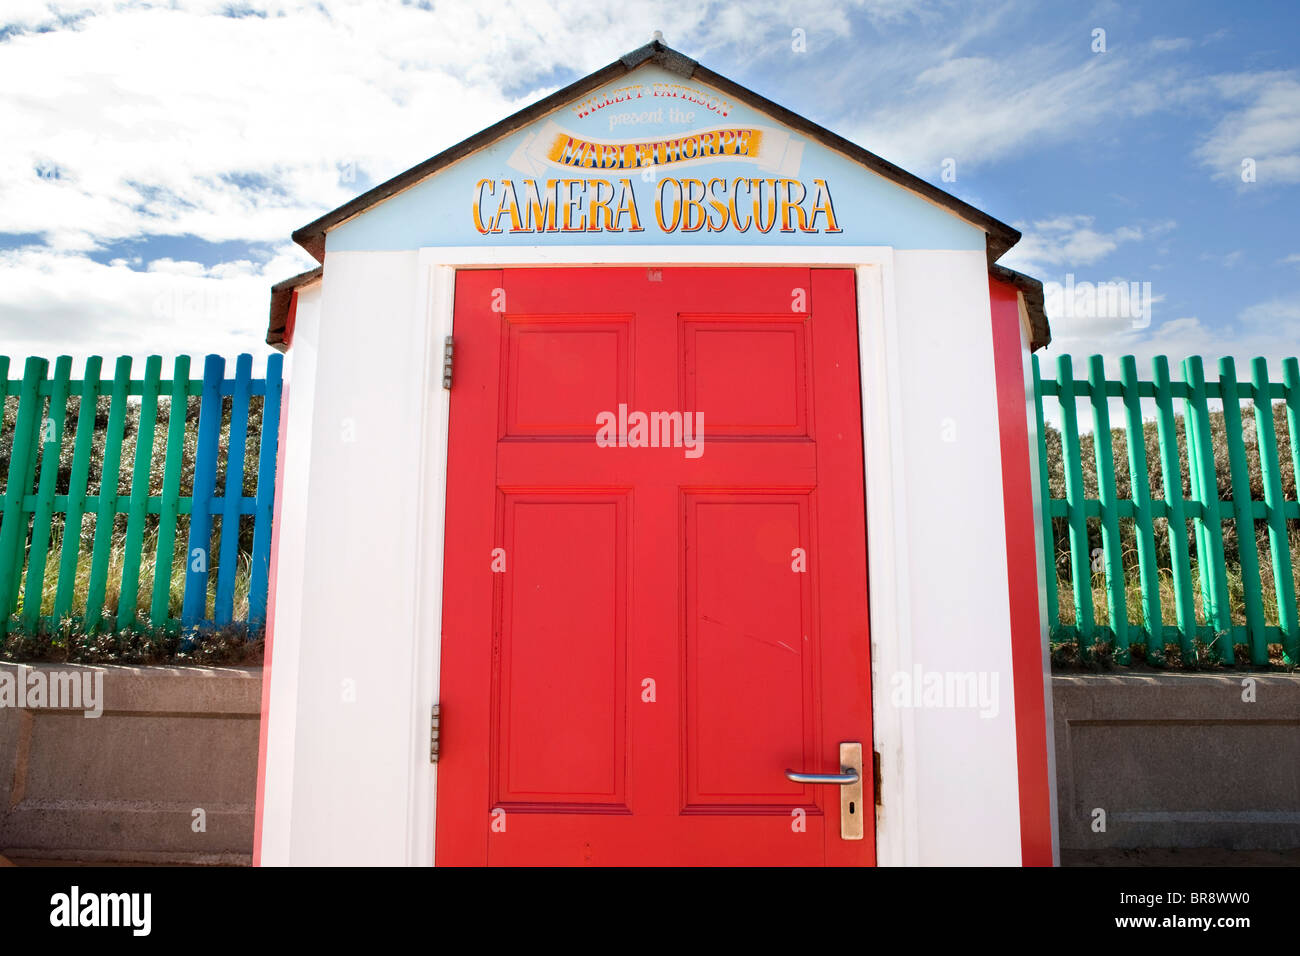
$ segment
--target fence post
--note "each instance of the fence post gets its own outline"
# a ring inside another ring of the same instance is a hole
[[[45,572],[50,540],[57,473],[59,469],[61,448],[72,360],[70,356],[59,356],[56,361],[47,414],[40,427],[41,463],[35,513],[33,517],[31,545],[23,604],[23,626],[30,634],[39,628]]]
[[[185,585],[183,602],[182,627],[189,632],[201,623],[205,613],[212,530],[211,506],[214,492],[222,413],[221,387],[225,363],[220,355],[207,355],[205,361],[193,483],[192,506],[187,548]]]
[[[1201,567],[1206,616],[1214,632],[1212,644],[1219,658],[1226,663],[1234,662],[1233,637],[1222,534],[1222,514],[1215,471],[1205,378],[1201,358],[1193,355],[1183,361],[1184,379],[1188,387],[1189,463],[1197,477],[1196,492],[1202,511],[1199,540],[1205,545],[1198,555]]]
[[[131,360],[129,356],[121,356],[116,360],[110,412],[105,438],[90,576],[87,595],[85,625],[87,633],[97,633],[101,627],[116,514],[126,407],[130,384]]]
[[[138,605],[139,573],[142,556],[144,528],[148,501],[158,405],[159,383],[161,372],[161,356],[154,355],[147,358],[144,377],[136,440],[127,528],[123,548],[123,566],[116,626],[120,629],[133,625]]]
[[[273,515],[272,510],[275,494],[278,447],[279,420],[282,413],[282,355],[272,354],[267,361],[259,456],[249,594],[249,628],[251,633],[265,624],[268,598],[269,562]]]
[[[1252,663],[1258,665],[1268,664],[1267,636],[1261,590],[1261,584],[1249,472],[1242,432],[1240,399],[1234,361],[1230,356],[1218,360],[1226,442],[1229,456],[1229,469],[1238,546],[1238,561],[1242,579],[1247,625],[1248,645]]]
[[[70,612],[75,589],[77,569],[81,548],[80,543],[84,513],[90,460],[96,422],[102,360],[100,356],[91,356],[86,361],[79,404],[75,441],[61,548],[59,573],[53,615],[57,627]]]
[[[179,510],[179,492],[183,461],[188,404],[190,356],[182,355],[175,358],[169,409],[163,483],[161,497],[155,567],[150,614],[151,625],[156,628],[166,627],[171,623],[170,612],[171,577],[174,564],[175,541]]]
[[[1300,359],[1293,357],[1283,360],[1283,373],[1285,389],[1286,416],[1288,425],[1288,435],[1294,475],[1296,480],[1298,495],[1300,497]]]
[[[1293,667],[1300,658],[1300,630],[1297,626],[1297,607],[1281,480],[1281,465],[1276,438],[1267,364],[1265,358],[1257,357],[1252,361],[1252,382],[1254,389],[1254,413],[1264,498],[1266,506],[1272,571],[1278,603],[1278,618],[1285,662]]]
[[[1058,384],[1062,418],[1062,454],[1064,466],[1073,589],[1080,655],[1084,660],[1089,658],[1095,629],[1092,598],[1092,588],[1083,482],[1071,358],[1067,353],[1058,357]]]
[[[1195,612],[1181,468],[1181,458],[1178,447],[1176,422],[1173,411],[1171,380],[1167,357],[1160,355],[1153,358],[1153,376],[1158,414],[1157,420],[1161,459],[1162,482],[1166,504],[1172,575],[1182,660],[1189,663],[1194,657],[1197,628]]]
[[[1145,443],[1145,433],[1136,363],[1132,354],[1120,358],[1121,380],[1126,421],[1126,443],[1132,499],[1135,507],[1135,527],[1144,618],[1146,624],[1148,657],[1158,664],[1164,662],[1164,637],[1154,530],[1150,496],[1150,475]]]
[[[236,363],[236,375],[232,398],[231,414],[223,490],[223,501],[217,583],[214,607],[214,623],[220,626],[232,623],[235,584],[238,568],[240,520],[243,500],[243,483],[247,436],[247,426],[251,393],[251,354],[244,353],[238,356]]]
[[[1118,521],[1111,433],[1103,356],[1097,354],[1089,358],[1089,380],[1094,432],[1094,450],[1101,515],[1102,545],[1108,610],[1112,635],[1112,653],[1117,663],[1125,664],[1129,662],[1128,625],[1125,581]]]
[[[10,615],[14,611],[25,553],[27,524],[23,507],[24,499],[35,477],[36,457],[34,452],[44,400],[40,393],[40,385],[48,370],[48,361],[37,357],[29,357],[25,362],[13,435],[0,533],[0,636],[8,632]]]
[[[5,433],[5,405],[7,401],[9,385],[8,373],[10,361],[8,356],[0,355],[0,438]],[[6,477],[6,495],[0,495],[0,539],[3,539],[4,517],[3,517],[8,494],[8,486]],[[6,615],[0,612],[0,638],[4,635]],[[12,466],[12,453],[11,452],[10,462]]]
[[[1042,383],[1037,353],[1031,355],[1033,378],[1038,458],[1038,479],[1040,490],[1043,560],[1045,568],[1049,635],[1060,627],[1058,580],[1055,556],[1054,535],[1050,511],[1051,495],[1042,394]]]

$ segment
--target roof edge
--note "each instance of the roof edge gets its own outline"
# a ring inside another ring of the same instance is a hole
[[[1030,351],[1036,351],[1049,345],[1051,341],[1051,330],[1045,310],[1044,289],[1041,281],[1025,274],[997,264],[990,264],[989,275],[1014,285],[1023,297],[1031,328]]]
[[[655,41],[553,93],[363,193],[352,200],[295,231],[291,238],[309,252],[319,262],[323,262],[327,230],[404,190],[430,175],[530,123],[540,114],[547,113],[580,96],[630,72],[654,55],[640,57],[630,67],[626,60],[656,45]]]
[[[285,335],[293,294],[299,289],[323,279],[323,266],[318,266],[312,269],[276,283],[272,286],[266,343],[283,352],[286,348]]]
[[[698,64],[693,77],[745,102],[750,106],[766,112],[787,125],[846,155],[867,168],[941,206],[963,219],[983,229],[987,235],[987,249],[990,265],[1020,240],[1021,234],[1018,230],[834,132]]]

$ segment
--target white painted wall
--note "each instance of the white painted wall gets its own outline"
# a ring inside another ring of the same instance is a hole
[[[286,481],[279,548],[280,587],[277,592],[262,864],[398,864],[411,861],[409,800],[418,749],[412,731],[417,576],[417,515],[427,323],[414,313],[419,292],[418,252],[402,253],[328,253],[318,323],[299,312],[294,341]],[[427,739],[421,743],[427,769]]]
[[[274,518],[277,548],[274,597],[268,714],[276,716],[267,723],[264,788],[262,798],[261,856],[264,866],[288,863],[293,820],[293,760],[296,750],[299,673],[302,644],[301,619],[309,485],[312,460],[311,428],[314,412],[317,357],[319,347],[321,286],[320,282],[298,292],[293,342],[285,363],[286,401],[281,412],[287,416],[279,464],[282,495]]]
[[[282,512],[262,857],[264,864],[416,864],[433,862],[434,768],[428,763],[427,714],[437,694],[447,395],[440,387],[441,336],[449,329],[455,264],[560,264],[591,261],[593,249],[483,250],[327,253],[319,320],[300,308],[293,352],[285,502]],[[596,253],[615,262],[863,265],[858,269],[866,444],[876,747],[882,751],[885,801],[877,828],[881,864],[1019,864],[1018,800],[1005,537],[987,272],[984,252],[893,251],[882,247],[813,249],[647,247]],[[926,670],[989,671],[998,676],[999,713],[989,720],[972,711],[892,708],[890,677],[917,664]],[[952,419],[957,441],[944,441],[945,419]],[[344,700],[344,681],[353,681],[355,702]]]
[[[907,849],[906,860],[921,864],[1020,864],[1018,789],[1003,496],[987,266],[983,252],[896,251],[893,280],[898,408],[902,434],[896,446],[902,457],[891,477],[905,488],[906,552],[897,558],[905,562],[910,634],[900,635],[910,654],[910,665],[926,672],[986,672],[997,677],[999,713],[986,719],[975,709],[913,708],[910,714],[911,737],[902,761],[914,787],[915,847]],[[892,679],[882,684],[876,675],[877,712],[891,703]],[[867,462],[868,484],[881,479]]]

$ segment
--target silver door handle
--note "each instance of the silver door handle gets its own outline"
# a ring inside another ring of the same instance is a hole
[[[860,778],[858,773],[855,769],[847,768],[849,772],[836,774],[807,773],[786,769],[785,774],[788,779],[794,782],[816,784],[828,784],[846,786],[857,784]]]

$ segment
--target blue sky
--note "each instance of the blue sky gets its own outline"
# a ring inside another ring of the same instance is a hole
[[[865,146],[1022,230],[1026,238],[1002,261],[1049,281],[1150,283],[1150,324],[1110,314],[1052,315],[1056,341],[1050,352],[1284,356],[1300,350],[1300,53],[1300,5],[1292,3],[1069,3],[902,0],[793,4],[767,0],[744,4],[623,3],[604,9],[585,2],[348,3],[281,0],[143,2],[6,0],[0,12],[0,302],[0,353],[23,354],[262,352],[269,284],[315,264],[287,237],[317,215],[663,32],[668,43],[717,71]],[[1242,181],[1242,161],[1253,160],[1254,182]],[[806,52],[793,49],[796,29],[806,34]]]

